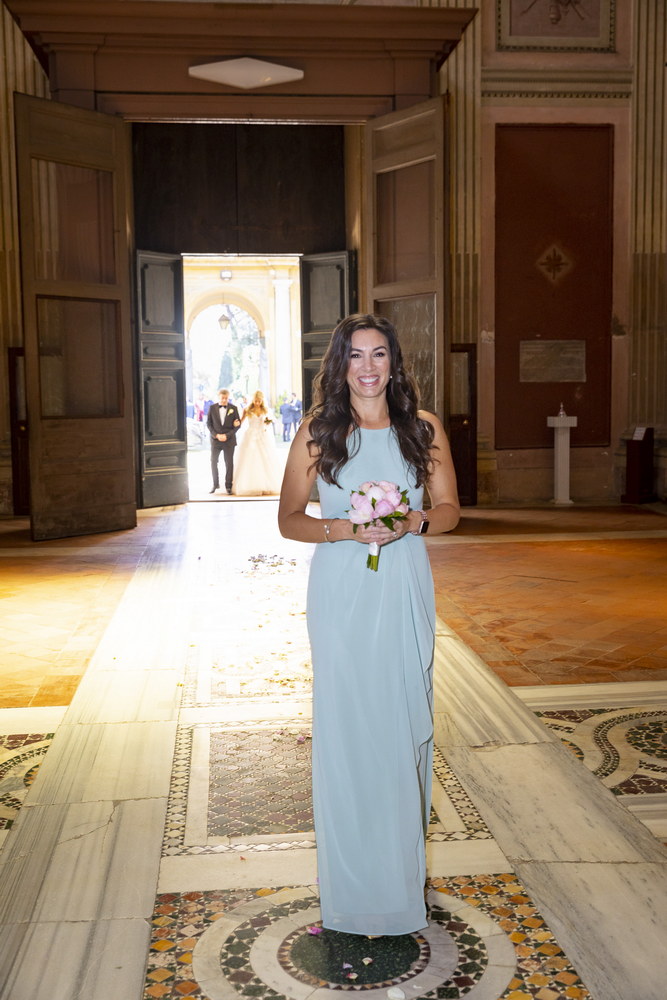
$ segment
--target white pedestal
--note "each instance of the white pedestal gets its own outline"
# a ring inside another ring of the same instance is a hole
[[[570,428],[577,426],[577,416],[564,416],[547,417],[547,426],[554,428],[554,494],[553,503],[558,504],[569,504],[573,501],[569,498],[570,481]]]

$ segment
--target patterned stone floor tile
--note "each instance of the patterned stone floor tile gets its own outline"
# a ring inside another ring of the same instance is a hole
[[[374,939],[322,930],[315,889],[291,888],[161,894],[156,900],[144,998],[216,1000],[250,997],[260,1000],[325,1000],[332,992],[363,993],[367,1000],[385,1000],[388,988],[400,988],[405,996],[435,1000],[509,1000],[513,997],[590,999],[590,995],[519,880],[513,874],[433,879],[428,893],[429,927],[413,934]]]
[[[563,709],[537,712],[538,716],[552,729],[584,764],[617,795],[645,795],[667,793],[667,708],[630,707],[625,709]]]
[[[53,733],[45,734],[22,734],[0,735],[0,831],[10,829],[34,779],[42,759],[48,749],[53,738]]]
[[[163,856],[250,851],[283,850],[286,846],[314,848],[310,762],[310,725],[302,720],[268,721],[254,724],[232,723],[222,726],[182,726],[178,729],[163,844]],[[488,828],[437,746],[434,750],[434,793],[428,840],[436,842],[491,839]]]

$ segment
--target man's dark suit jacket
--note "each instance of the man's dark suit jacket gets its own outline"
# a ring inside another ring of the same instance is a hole
[[[207,418],[207,427],[213,440],[217,440],[215,434],[227,434],[227,441],[235,441],[236,434],[239,428],[234,426],[234,421],[240,420],[239,412],[235,405],[230,402],[223,409],[217,402],[211,405]]]

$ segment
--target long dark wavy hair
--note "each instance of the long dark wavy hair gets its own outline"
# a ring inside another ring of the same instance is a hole
[[[431,449],[434,435],[433,425],[418,416],[419,395],[415,381],[405,369],[398,337],[394,326],[382,316],[369,314],[354,314],[342,320],[334,330],[320,369],[313,383],[313,404],[308,412],[311,438],[308,445],[317,473],[328,483],[338,485],[338,474],[351,456],[348,451],[348,436],[359,427],[358,418],[351,404],[347,377],[350,359],[351,338],[356,331],[364,329],[375,329],[386,337],[390,355],[390,379],[386,392],[390,421],[404,459],[414,470],[417,486],[424,485],[432,466]]]

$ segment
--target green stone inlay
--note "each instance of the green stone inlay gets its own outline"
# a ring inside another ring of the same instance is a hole
[[[325,930],[314,936],[305,931],[292,944],[290,958],[294,966],[323,981],[339,984],[361,986],[391,980],[407,972],[420,955],[420,946],[412,935],[389,936],[376,939],[369,939],[363,936]],[[363,960],[369,958],[373,961],[365,964]],[[351,974],[356,975],[356,979],[350,979]]]

